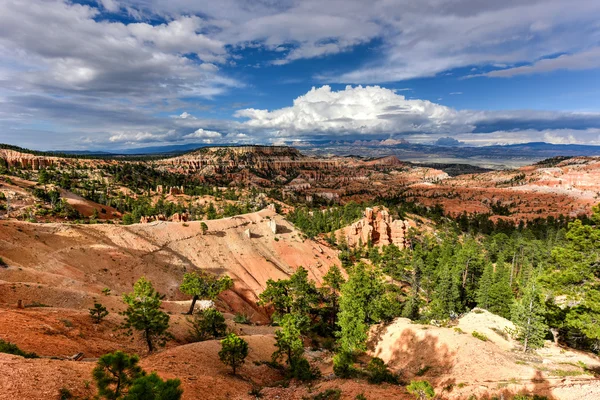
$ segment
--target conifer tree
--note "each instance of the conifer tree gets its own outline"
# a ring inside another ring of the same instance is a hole
[[[490,297],[491,288],[494,283],[494,268],[491,263],[487,263],[485,267],[482,275],[479,281],[479,287],[477,293],[477,303],[478,307],[489,310],[491,304]]]
[[[494,275],[494,282],[491,287],[489,293],[489,302],[488,311],[506,318],[510,318],[510,314],[511,306],[514,300],[514,296],[510,284],[510,273],[504,262],[503,258],[499,258]]]
[[[227,328],[224,317],[221,312],[213,308],[208,308],[195,314],[195,318],[192,320],[188,320],[192,326],[191,333],[194,340],[201,341],[224,336],[226,332]]]
[[[543,347],[544,339],[548,330],[548,326],[546,325],[544,316],[545,312],[545,304],[541,299],[541,295],[538,282],[536,278],[532,277],[528,283],[521,299],[514,304],[512,310],[512,320],[515,324],[517,328],[517,339],[523,344],[524,352],[536,348]]]
[[[337,317],[339,310],[339,295],[341,288],[345,281],[340,269],[336,264],[330,267],[327,273],[323,278],[323,289],[325,292],[325,297],[328,303],[328,307],[330,308],[330,315],[329,322],[332,329],[335,328]]]
[[[340,312],[338,315],[338,324],[341,330],[339,334],[340,342],[343,351],[351,353],[365,349],[365,342],[367,338],[367,333],[368,327],[371,323],[378,322],[380,317],[377,307],[379,302],[379,298],[383,295],[384,289],[380,274],[374,268],[370,267],[363,263],[359,263],[354,266],[347,282],[342,285],[340,304]]]
[[[243,365],[248,354],[248,343],[243,339],[232,333],[231,333],[221,341],[221,349],[218,354],[221,361],[232,368],[234,376],[238,368]]]
[[[568,308],[566,315],[565,322],[568,327],[578,330],[590,339],[600,340],[600,204],[594,207],[591,219],[595,226],[585,225],[579,219],[569,225],[569,229],[566,235],[567,243],[563,246],[556,247],[552,252],[552,259],[554,266],[542,279],[545,284],[552,289],[555,295],[567,295],[569,300],[578,305]]]
[[[144,375],[142,368],[138,364],[140,358],[135,355],[130,356],[120,351],[114,353],[106,354],[100,357],[92,373],[98,388],[98,395],[102,398],[110,400],[116,400],[122,398],[132,384],[134,380]]]
[[[89,309],[89,312],[92,319],[94,323],[99,324],[109,313],[107,309],[102,304],[98,303],[94,303],[94,307]]]
[[[273,362],[277,362],[285,357],[286,362],[291,370],[293,371],[297,362],[302,356],[304,352],[304,348],[301,336],[300,326],[302,326],[303,322],[299,321],[299,317],[293,314],[287,314],[282,317],[279,323],[280,323],[281,329],[277,330],[275,334],[276,341],[275,345],[277,349],[272,355]]]
[[[140,331],[148,347],[149,352],[153,352],[156,343],[162,347],[171,336],[167,331],[169,327],[169,315],[165,312],[160,310],[162,296],[153,288],[152,283],[142,276],[135,284],[133,293],[123,295],[123,300],[127,305],[127,309],[121,314],[125,316],[125,321],[122,325],[122,328],[127,329],[129,334],[132,334],[134,330]]]

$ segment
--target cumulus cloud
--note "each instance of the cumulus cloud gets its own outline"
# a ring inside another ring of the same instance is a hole
[[[349,86],[336,92],[326,85],[318,88],[313,88],[307,93],[295,99],[292,106],[274,110],[256,109],[243,109],[236,112],[234,116],[245,119],[241,124],[247,129],[261,130],[278,139],[289,138],[309,138],[319,136],[339,137],[360,135],[364,136],[403,135],[413,141],[430,143],[436,140],[439,145],[459,145],[463,142],[476,145],[533,141],[547,141],[553,143],[580,143],[597,144],[597,132],[600,127],[600,113],[585,113],[538,111],[525,110],[499,111],[458,110],[425,100],[408,99],[395,91],[378,86]]]
[[[300,133],[322,133],[337,134],[351,133],[374,134],[422,131],[439,132],[454,131],[459,126],[464,129],[465,124],[459,112],[450,108],[424,100],[409,100],[392,90],[376,86],[347,86],[344,90],[334,91],[326,85],[319,88],[313,88],[307,93],[295,99],[292,106],[272,111],[257,109],[245,109],[237,111],[234,116],[247,119],[245,125],[249,127],[267,129],[275,131],[281,136],[293,136]]]

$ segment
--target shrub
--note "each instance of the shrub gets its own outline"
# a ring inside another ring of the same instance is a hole
[[[433,399],[435,395],[435,392],[432,386],[429,382],[424,380],[420,381],[413,380],[406,388],[409,393],[414,395],[417,400],[424,400]]]
[[[362,393],[357,395],[356,394],[355,400],[367,400],[366,396]]]
[[[341,397],[341,393],[342,393],[340,389],[334,388],[336,389],[328,389],[312,397],[305,397],[302,399],[307,400],[339,400]]]
[[[308,381],[316,379],[321,376],[320,370],[316,367],[311,367],[307,359],[305,358],[300,358],[294,361],[292,371],[292,377],[302,381]]]
[[[8,265],[2,258],[1,256],[0,259],[0,266],[3,267],[7,267]]]
[[[379,384],[383,382],[393,383],[397,383],[397,379],[396,375],[389,371],[386,365],[382,359],[375,357],[370,360],[367,367],[367,371],[369,375],[368,380],[370,383]]]
[[[73,399],[74,397],[70,390],[68,388],[62,387],[63,388],[59,389],[59,400],[66,400]]]
[[[341,378],[350,378],[355,374],[355,370],[353,366],[353,358],[351,353],[342,351],[334,355],[333,362],[333,368],[335,375]]]
[[[431,368],[432,367],[427,365],[422,367],[416,372],[415,376],[422,376],[426,374]]]
[[[94,303],[94,307],[89,309],[89,313],[94,323],[98,324],[99,323],[109,314],[108,310],[102,304],[98,303]]]
[[[476,338],[485,342],[485,341],[489,341],[488,340],[487,336],[483,334],[476,331],[473,331],[472,334],[472,336]]]
[[[242,313],[238,312],[239,313],[236,313],[233,319],[234,322],[240,324],[250,324],[250,320],[248,316]]]
[[[38,358],[38,355],[32,352],[26,352],[22,350],[16,345],[12,343],[0,339],[0,353],[4,353],[9,354],[20,356],[26,358]]]
[[[225,322],[225,319],[222,314],[217,309],[209,308],[196,313],[194,319],[188,319],[191,325],[191,329],[190,332],[194,341],[201,341],[224,336],[226,334],[227,326]]]

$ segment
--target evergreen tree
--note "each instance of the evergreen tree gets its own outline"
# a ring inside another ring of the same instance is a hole
[[[491,304],[490,295],[494,281],[494,268],[491,263],[487,263],[485,267],[482,275],[479,281],[479,287],[477,293],[477,303],[478,307],[489,310]]]
[[[102,304],[98,303],[94,303],[94,307],[89,309],[89,312],[92,319],[94,323],[98,324],[99,323],[109,314],[108,310]]]
[[[526,288],[521,299],[514,304],[512,311],[512,320],[515,324],[517,328],[517,338],[523,345],[525,352],[532,349],[543,347],[545,337],[549,327],[546,325],[544,316],[545,312],[545,304],[541,299],[541,295],[538,283],[536,278],[531,278]]]
[[[122,328],[127,329],[129,334],[132,334],[134,330],[140,331],[148,347],[149,352],[153,352],[156,343],[162,347],[171,336],[167,331],[169,327],[169,315],[160,309],[161,303],[161,295],[155,291],[151,282],[142,277],[138,280],[134,286],[134,292],[123,295],[123,300],[127,305],[127,309],[121,314],[125,316],[125,321],[122,325]]]
[[[193,314],[196,302],[200,299],[207,300],[214,300],[222,292],[229,289],[233,286],[233,282],[229,276],[225,275],[219,278],[202,271],[198,273],[194,272],[184,274],[183,282],[180,286],[180,291],[188,295],[193,296],[188,315]]]
[[[436,292],[434,292],[431,308],[432,315],[437,318],[446,318],[457,315],[462,310],[460,292],[460,285],[457,274],[455,274],[452,268],[448,267],[443,267]]]
[[[243,339],[232,333],[231,333],[221,341],[221,349],[219,352],[219,358],[224,364],[231,367],[234,375],[235,375],[238,368],[243,365],[248,354],[248,343]]]
[[[336,264],[330,267],[327,273],[323,278],[323,288],[330,312],[329,322],[332,329],[334,330],[339,310],[339,295],[341,288],[345,281],[340,269]]]
[[[280,323],[281,329],[278,329],[275,334],[276,341],[275,345],[277,349],[272,355],[273,362],[279,362],[284,356],[289,368],[293,371],[297,362],[302,356],[304,352],[304,348],[301,336],[301,332],[300,328],[303,324],[298,317],[292,314],[287,314],[281,318]]]
[[[180,400],[184,390],[180,387],[181,383],[179,379],[169,379],[165,381],[160,378],[154,371],[151,374],[142,376],[133,381],[128,393],[123,398],[123,400]]]
[[[319,293],[315,286],[314,282],[308,280],[308,272],[304,267],[299,267],[295,273],[288,279],[275,281],[271,279],[268,280],[266,289],[259,295],[259,305],[270,305],[275,309],[274,319],[277,320],[286,314],[293,313],[299,316],[309,316],[320,299]]]
[[[201,341],[224,336],[226,332],[227,328],[224,317],[221,312],[213,308],[209,308],[196,313],[193,320],[188,320],[192,326],[191,333],[194,340]]]
[[[491,287],[489,293],[489,302],[488,311],[506,318],[510,318],[510,314],[511,306],[514,300],[514,296],[510,284],[510,274],[508,269],[502,259],[499,259],[496,266],[496,270],[494,274],[494,282]]]
[[[384,289],[380,274],[374,268],[370,267],[363,263],[359,263],[354,266],[347,282],[342,285],[340,304],[340,311],[338,317],[338,324],[340,327],[339,339],[342,350],[349,353],[361,350],[365,350],[365,342],[367,338],[367,331],[370,324],[375,322],[379,322],[379,311],[377,307],[379,302],[379,298],[383,295]]]
[[[593,213],[591,219],[596,225],[584,225],[581,220],[577,220],[569,225],[569,229],[566,235],[567,243],[563,246],[558,246],[552,250],[552,260],[555,267],[549,270],[542,280],[546,285],[552,289],[555,295],[567,295],[570,302],[577,305],[568,308],[565,318],[566,326],[579,331],[591,340],[600,340],[600,204],[593,208]]]
[[[134,355],[130,356],[120,351],[114,353],[106,354],[100,357],[92,373],[98,388],[98,396],[110,400],[117,400],[127,393],[134,380],[145,375],[138,363],[140,359]]]

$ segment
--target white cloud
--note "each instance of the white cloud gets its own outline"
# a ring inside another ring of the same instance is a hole
[[[566,54],[553,58],[545,58],[528,65],[498,70],[491,71],[487,73],[473,76],[504,77],[506,78],[521,75],[529,75],[537,73],[543,73],[558,70],[584,70],[598,68],[600,67],[600,47],[594,47],[594,48],[574,54]]]
[[[184,112],[178,116],[178,118],[185,119],[187,119],[196,120],[197,118],[187,112]]]
[[[454,131],[457,126],[465,127],[464,119],[459,112],[450,108],[424,100],[409,100],[391,90],[377,86],[357,87],[347,86],[344,90],[334,91],[327,85],[312,90],[294,100],[293,106],[271,111],[255,109],[238,110],[234,116],[249,119],[244,123],[247,127],[273,130],[284,136],[291,136],[301,133],[317,132],[334,134],[355,133],[371,134],[422,131],[441,132]]]
[[[199,17],[177,17],[167,23],[155,26],[144,23],[131,23],[111,22],[95,19],[101,14],[98,8],[57,0],[35,1],[35,7],[31,3],[15,0],[0,0],[0,57],[3,61],[0,65],[0,75],[9,76],[0,85],[19,92],[28,91],[75,95],[122,96],[144,101],[189,96],[213,96],[240,84],[234,80],[219,74],[213,63],[227,60],[227,53],[222,42],[198,32],[204,27]],[[207,64],[200,64],[183,55],[194,54]],[[104,6],[112,7],[108,1]]]
[[[194,132],[190,134],[183,136],[187,139],[198,138],[206,139],[213,138],[219,138],[222,136],[221,133],[214,131],[208,130],[202,129],[204,128],[199,128]]]
[[[110,12],[114,12],[119,11],[120,7],[119,3],[115,0],[100,0],[101,5],[108,11]]]

